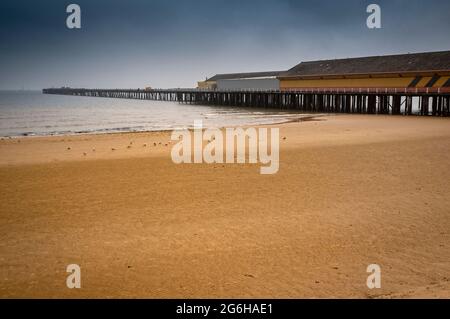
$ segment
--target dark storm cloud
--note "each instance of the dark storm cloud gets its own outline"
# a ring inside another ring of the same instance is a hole
[[[303,60],[450,49],[449,33],[450,27],[450,2],[445,0],[424,1],[416,0],[363,1],[355,0],[338,1],[252,0],[207,0],[185,1],[163,0],[145,1],[141,0],[119,1],[115,0],[31,1],[4,1],[0,2],[0,88],[38,88],[63,85],[93,87],[142,87],[146,85],[157,87],[194,86],[196,81],[214,73],[286,69]],[[70,2],[80,4],[82,12],[82,30],[68,30],[65,25],[66,16],[65,9]],[[370,31],[366,26],[366,6],[371,3],[381,4],[383,29]]]

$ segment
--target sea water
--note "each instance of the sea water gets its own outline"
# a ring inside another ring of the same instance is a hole
[[[162,101],[70,96],[43,94],[39,91],[0,91],[0,136],[22,136],[122,132],[154,131],[180,129],[193,127],[194,120],[202,120],[204,127],[224,127],[281,123],[297,119],[305,115],[297,112],[248,108],[193,105]]]

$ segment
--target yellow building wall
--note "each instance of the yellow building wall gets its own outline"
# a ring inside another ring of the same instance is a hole
[[[430,81],[433,78],[431,77],[423,77],[416,86],[418,88],[422,88],[426,87],[426,86]]]
[[[202,89],[212,89],[216,87],[216,82],[214,81],[201,81],[197,82],[197,88]]]
[[[280,89],[297,88],[378,88],[400,88],[407,87],[413,81],[415,77],[396,77],[394,78],[369,78],[347,79],[326,79],[296,80],[292,80],[280,79]],[[424,84],[428,83],[428,81]]]
[[[433,86],[434,87],[441,87],[448,81],[450,77],[447,76],[447,77],[444,76],[440,78]]]

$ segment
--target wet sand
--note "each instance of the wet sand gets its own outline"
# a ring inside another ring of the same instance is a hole
[[[41,137],[0,140],[0,297],[47,297],[244,298],[345,298],[424,298],[450,297],[450,119],[383,116],[343,115],[322,117],[318,120],[280,125],[280,159],[280,171],[274,175],[259,175],[260,164],[192,164],[174,165],[171,158],[168,132]],[[73,263],[80,264],[82,289],[66,288],[66,266]],[[366,267],[374,263],[381,265],[382,289],[368,290]]]

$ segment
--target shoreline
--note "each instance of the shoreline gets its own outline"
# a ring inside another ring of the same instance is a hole
[[[108,131],[101,131],[79,132],[72,132],[50,133],[47,134],[23,133],[20,135],[10,135],[0,136],[1,140],[8,139],[28,138],[37,137],[57,137],[87,135],[119,134],[133,134],[159,132],[170,132],[175,130],[186,129],[186,128],[170,128],[164,129],[146,130],[138,131],[116,130],[112,129]],[[316,115],[302,114],[298,118],[294,119],[287,119],[279,122],[267,123],[244,124],[242,125],[236,124],[229,127],[248,127],[253,126],[257,127],[265,125],[270,126],[277,125],[281,125],[287,123],[305,121],[316,118],[337,115],[339,114],[325,114],[319,113]],[[187,127],[188,130],[192,130],[194,127]],[[223,129],[226,127],[216,127],[219,129]],[[215,126],[210,128],[216,128]]]
[[[135,134],[158,133],[165,133],[185,129],[192,130],[194,127],[188,127],[184,128],[160,129],[153,130],[131,131],[117,131],[113,130],[109,131],[75,132],[63,133],[35,134],[34,133],[27,135],[25,132],[21,135],[10,135],[0,136],[0,140],[24,139],[29,138],[65,137],[106,135],[123,134]],[[232,128],[243,127],[241,128],[256,127],[282,125],[291,123],[295,123],[315,121],[319,121],[323,118],[331,118],[336,116],[349,117],[384,117],[422,118],[423,116],[414,115],[408,116],[404,116],[400,115],[398,116],[378,114],[357,114],[335,113],[312,113],[310,114],[302,113],[300,117],[293,119],[287,119],[281,122],[265,123],[245,124],[241,125],[239,124],[226,126]],[[211,128],[225,129],[227,127],[204,127],[204,129]],[[430,115],[429,119],[435,118],[436,119],[445,119],[445,117],[431,117]]]
[[[154,157],[169,156],[172,141],[170,137],[173,130],[157,130],[159,131],[94,133],[67,135],[24,136],[15,138],[0,138],[0,166],[42,163],[56,163],[70,161],[121,159],[140,157]],[[280,144],[287,149],[297,149],[301,148],[378,143],[416,139],[439,138],[442,134],[440,129],[434,127],[433,123],[448,123],[450,119],[437,117],[395,117],[388,115],[372,115],[342,114],[322,115],[316,114],[278,124],[268,124],[251,126],[256,128],[277,126],[280,130]],[[414,126],[418,123],[426,123],[426,133],[420,137],[414,130]],[[365,128],[365,123],[387,123],[380,129]],[[321,131],[320,127],[328,127],[327,122],[339,124],[330,130]],[[282,141],[283,136],[289,139],[288,144]],[[245,128],[251,127],[237,125],[232,128],[240,127]],[[349,129],[344,128],[348,121]],[[400,130],[395,124],[400,123]],[[306,134],[300,137],[299,133]]]

